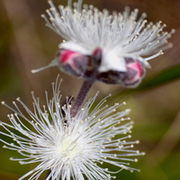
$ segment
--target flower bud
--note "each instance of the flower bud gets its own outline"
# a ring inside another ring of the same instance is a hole
[[[130,88],[137,87],[140,83],[145,74],[145,69],[142,63],[142,62],[139,61],[132,58],[125,58],[126,66],[127,71],[123,72],[119,71],[114,71],[112,70],[98,74],[98,75],[97,79],[102,82],[110,84],[120,84],[126,87]]]
[[[81,54],[77,52],[71,51],[72,50],[61,49],[58,54],[57,57],[57,58],[59,65],[60,70],[68,74],[73,75],[80,77],[83,77],[86,70],[86,67],[88,63],[89,57]]]
[[[108,62],[106,65],[105,71],[101,72],[100,66],[101,67],[104,60],[102,57],[102,49],[98,46],[92,53],[91,55],[86,55],[70,50],[61,48],[58,53],[56,57],[49,65],[42,68],[36,70],[32,70],[33,73],[35,73],[45,69],[52,66],[58,66],[60,70],[70,75],[72,75],[86,79],[92,80],[91,79],[100,81],[109,84],[119,84],[129,88],[137,87],[140,83],[145,74],[145,68],[146,64],[142,63],[140,60],[131,58],[117,58],[116,61],[119,60],[120,64],[115,62],[111,61],[111,63]],[[112,69],[115,67],[117,69]],[[114,63],[113,67],[112,63]]]
[[[129,88],[132,88],[138,86],[145,74],[145,69],[143,63],[138,60],[131,58],[125,58],[123,59],[125,63],[126,71],[118,71],[110,69],[110,70],[103,72],[98,71],[100,66],[101,66],[102,60],[102,49],[98,47],[93,51],[91,56],[83,55],[78,52],[70,51],[72,50],[62,49],[60,50],[57,56],[58,64],[60,70],[68,74],[77,76],[86,79],[95,79],[108,84],[119,84]]]

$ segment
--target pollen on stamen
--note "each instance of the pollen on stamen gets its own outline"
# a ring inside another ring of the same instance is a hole
[[[124,100],[123,105],[126,105],[126,102]]]
[[[108,96],[109,97],[113,96],[112,95],[111,92]]]
[[[137,157],[136,159],[134,159],[135,162],[139,162],[138,161]]]
[[[120,149],[121,149],[125,146],[121,145],[117,147],[119,148]]]
[[[161,49],[159,53],[161,55],[163,55],[164,53]]]
[[[112,176],[109,174],[108,173],[108,177],[110,180]]]
[[[131,109],[127,109],[125,110],[128,115],[131,111]]]
[[[137,149],[136,154],[140,154],[140,150],[139,152]]]
[[[44,18],[45,18],[45,14],[41,14],[41,17]]]
[[[15,159],[12,157],[8,158],[12,161]]]
[[[5,103],[5,101],[1,101],[1,104],[4,105]]]

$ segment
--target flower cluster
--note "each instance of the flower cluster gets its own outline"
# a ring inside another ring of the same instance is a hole
[[[74,179],[83,180],[87,178],[91,180],[103,179],[101,180],[115,178],[109,169],[101,167],[101,164],[111,164],[117,167],[117,173],[124,169],[130,170],[131,172],[138,169],[130,168],[128,162],[137,162],[136,158],[131,157],[145,154],[136,150],[132,150],[134,144],[140,143],[137,141],[128,141],[127,139],[131,138],[131,131],[133,122],[127,116],[129,109],[119,112],[115,111],[123,104],[116,104],[110,107],[104,104],[106,101],[107,97],[102,100],[89,114],[90,110],[94,103],[97,95],[85,103],[75,117],[71,118],[70,112],[71,110],[70,100],[67,99],[65,105],[61,106],[60,104],[61,96],[59,90],[61,82],[57,79],[56,83],[52,85],[53,91],[53,98],[49,100],[47,91],[46,94],[47,106],[40,107],[40,103],[38,99],[35,98],[34,93],[32,93],[33,103],[33,113],[18,97],[17,100],[23,107],[29,116],[28,118],[21,112],[16,102],[13,103],[15,107],[14,109],[10,107],[4,102],[1,103],[11,109],[15,113],[8,115],[11,125],[0,121],[1,126],[8,132],[0,132],[0,134],[4,135],[13,139],[14,143],[10,143],[0,139],[4,144],[5,142],[4,148],[14,150],[20,153],[23,157],[17,159],[11,158],[11,160],[18,161],[22,164],[26,164],[38,162],[40,164],[29,172],[20,178],[20,180],[30,176],[29,180],[38,179],[45,170],[50,170],[50,172],[46,179],[59,180],[59,179],[66,180]]]
[[[53,96],[50,100],[46,91],[46,100],[47,104],[41,107],[39,99],[32,93],[33,103],[33,112],[17,97],[17,102],[13,101],[14,107],[13,109],[4,102],[1,103],[13,111],[13,113],[8,115],[11,124],[0,121],[0,125],[4,128],[4,131],[0,131],[1,136],[7,136],[15,142],[13,143],[0,139],[5,145],[2,147],[16,151],[22,156],[19,158],[10,158],[14,161],[19,161],[20,164],[39,163],[36,167],[21,177],[19,180],[27,178],[30,180],[38,180],[44,171],[48,171],[46,180],[83,180],[87,179],[92,180],[109,180],[116,177],[113,174],[117,173],[124,169],[128,170],[132,172],[137,169],[130,167],[130,162],[137,162],[136,156],[144,155],[145,154],[131,148],[140,141],[129,141],[130,135],[133,123],[127,115],[130,110],[119,111],[119,107],[125,103],[119,104],[117,103],[112,106],[105,105],[107,97],[102,100],[95,106],[95,102],[97,95],[85,102],[86,97],[93,84],[97,80],[109,84],[118,84],[128,87],[135,87],[139,85],[146,72],[146,68],[150,67],[148,61],[162,54],[162,51],[171,46],[168,41],[174,31],[169,32],[163,32],[164,25],[160,22],[155,24],[147,22],[145,12],[138,18],[138,9],[131,12],[128,7],[121,13],[114,12],[111,14],[106,10],[100,11],[91,5],[82,5],[82,0],[80,0],[72,5],[72,0],[68,0],[68,6],[63,6],[55,7],[51,0],[48,0],[51,8],[46,11],[50,18],[42,15],[49,27],[61,36],[64,40],[59,46],[59,51],[55,59],[47,66],[36,70],[32,70],[34,73],[52,66],[58,66],[60,70],[71,75],[83,78],[84,82],[79,92],[78,96],[74,99],[70,97],[66,99],[66,102],[62,106],[60,90],[61,81],[58,76],[56,82],[52,84]],[[18,104],[23,107],[27,116],[21,111]],[[112,164],[116,170],[106,168]]]
[[[174,32],[174,30],[168,33],[162,30],[167,26],[160,21],[155,24],[151,23],[153,22],[147,23],[145,12],[143,13],[139,19],[137,18],[138,14],[138,8],[131,12],[127,6],[123,13],[114,12],[111,14],[106,10],[100,11],[91,5],[84,5],[82,9],[82,2],[74,3],[74,7],[71,7],[72,1],[70,0],[67,7],[60,5],[57,10],[51,0],[48,0],[51,8],[45,12],[49,15],[49,19],[44,15],[42,15],[46,22],[48,27],[52,29],[64,39],[64,42],[59,44],[59,52],[56,57],[46,68],[52,66],[57,66],[66,73],[87,79],[93,79],[110,84],[120,84],[126,87],[136,87],[140,83],[146,72],[145,69],[150,67],[148,61],[162,54],[164,50],[172,46],[167,40],[169,39]],[[33,70],[34,73],[45,68],[41,68],[37,70]]]

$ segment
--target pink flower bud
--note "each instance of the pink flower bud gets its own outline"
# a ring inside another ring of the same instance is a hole
[[[84,73],[85,73],[87,64],[88,64],[89,58],[90,57],[80,54],[80,53],[69,50],[61,49],[58,54],[57,57],[57,58],[59,65],[60,70],[64,71],[66,73],[80,77],[83,77]]]
[[[136,87],[141,81],[145,74],[145,69],[141,61],[135,60],[132,58],[124,58],[126,69],[126,71],[122,71],[110,70],[103,72],[98,71],[100,66],[101,66],[102,58],[102,49],[98,47],[93,52],[91,56],[87,56],[70,50],[65,49],[61,49],[57,55],[58,65],[60,69],[61,70],[68,74],[77,76],[86,79],[95,79],[108,84],[118,84],[122,85],[126,87]],[[120,58],[119,61],[121,60]]]
[[[133,58],[127,58],[125,59],[126,63],[127,70],[128,71],[124,72],[124,78],[122,79],[123,83],[122,84],[127,87],[134,87],[138,86],[144,76],[146,71],[145,72],[145,68],[144,68],[142,63],[140,61],[132,59]]]
[[[100,65],[102,53],[102,49],[100,48],[96,48],[93,52],[91,56],[81,54],[81,53],[70,50],[65,49],[61,49],[57,55],[58,65],[61,71],[62,71],[68,74],[73,75],[86,79],[91,79],[96,78],[96,77],[98,73],[98,69]]]
[[[119,71],[120,72],[111,70],[106,72],[100,73],[98,76],[98,80],[104,82],[104,83],[113,84],[120,84],[126,87],[130,88],[137,87],[140,83],[145,74],[145,69],[143,65],[140,61],[132,59],[133,58],[125,58],[126,65],[127,71],[123,72]]]

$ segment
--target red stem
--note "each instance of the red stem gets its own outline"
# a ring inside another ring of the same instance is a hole
[[[94,80],[85,80],[83,83],[78,95],[74,103],[73,104],[71,111],[71,117],[75,117],[77,113],[81,107],[83,103],[84,102],[87,95],[89,91],[94,83]]]

